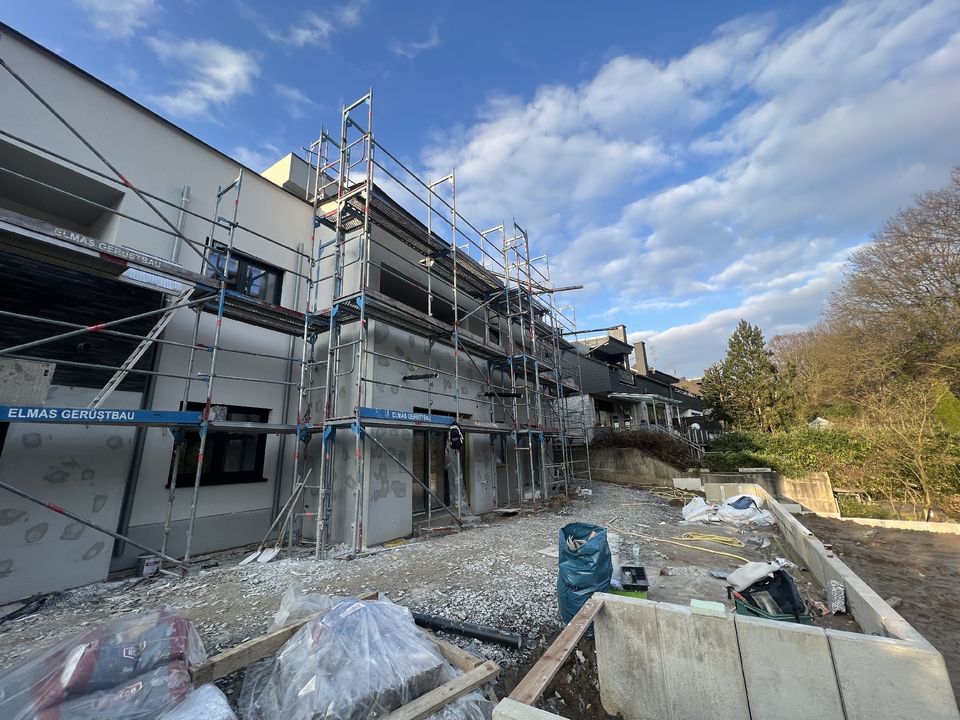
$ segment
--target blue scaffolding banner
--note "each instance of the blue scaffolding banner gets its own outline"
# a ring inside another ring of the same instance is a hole
[[[202,413],[191,411],[166,411],[131,409],[77,408],[34,406],[0,405],[0,422],[88,424],[131,425],[153,424],[158,425],[199,425]]]
[[[400,422],[406,422],[432,424],[449,425],[453,423],[453,417],[436,415],[424,413],[364,407],[358,408],[358,416],[361,418],[369,418],[386,420]]]

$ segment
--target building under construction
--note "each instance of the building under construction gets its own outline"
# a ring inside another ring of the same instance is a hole
[[[135,564],[141,549],[108,533],[179,558],[254,543],[311,547],[319,557],[333,548],[355,550],[409,535],[420,526],[459,526],[464,518],[500,508],[534,505],[589,480],[589,458],[579,395],[579,354],[568,352],[576,329],[551,280],[549,263],[517,222],[479,229],[457,211],[456,176],[423,180],[373,138],[373,93],[345,107],[337,124],[260,176],[9,28],[0,26],[0,277],[0,601],[78,585]],[[68,511],[55,516],[41,502]]]

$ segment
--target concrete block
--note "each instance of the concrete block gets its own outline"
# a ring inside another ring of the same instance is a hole
[[[701,491],[703,487],[701,480],[697,477],[682,477],[680,478],[673,478],[673,487],[678,489],[694,491]]]
[[[938,652],[909,642],[827,629],[826,633],[829,643],[847,720],[875,720],[879,718],[922,718],[926,720],[960,720],[960,716],[942,655]]]
[[[666,690],[657,615],[657,602],[603,594],[604,604],[594,621],[601,701],[604,709],[611,715],[619,715],[625,720],[662,720],[669,717],[670,702]]]
[[[844,720],[844,715],[827,637],[823,629],[744,616],[735,616],[735,624],[740,651],[744,679],[752,717],[756,720],[776,719],[781,720]]]
[[[505,698],[496,705],[493,710],[493,716],[494,720],[540,720],[563,719],[561,716],[527,705]]]
[[[748,494],[762,497],[759,492],[762,488],[758,485],[751,483],[711,482],[703,479],[703,488],[708,502],[721,502],[731,497],[742,494]]]
[[[750,717],[745,686],[740,671],[740,657],[733,616],[712,617],[695,614],[690,608],[664,603],[657,603],[657,614],[663,675],[669,703],[669,714],[662,717],[672,720],[698,720],[705,717],[714,720],[739,720]]]

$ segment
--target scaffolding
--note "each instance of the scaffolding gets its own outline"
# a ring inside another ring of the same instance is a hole
[[[427,495],[426,522],[432,524],[434,511],[462,525],[466,506],[463,479],[457,471],[452,499],[441,496],[376,436],[378,427],[449,432],[454,424],[503,448],[507,475],[517,487],[500,504],[529,508],[590,481],[586,425],[568,401],[579,394],[580,368],[565,337],[575,331],[575,318],[559,307],[554,288],[546,256],[532,257],[529,234],[515,222],[480,231],[457,210],[456,173],[426,182],[373,138],[373,92],[344,107],[337,133],[323,131],[302,157],[308,176],[304,199],[312,208],[308,242],[295,247],[239,223],[244,171],[217,190],[209,233],[201,242],[183,233],[183,217],[203,218],[183,200],[174,203],[137,187],[6,63],[2,66],[109,169],[103,173],[1,129],[3,137],[136,194],[160,220],[146,221],[4,167],[0,171],[165,234],[200,257],[200,273],[173,261],[80,234],[17,212],[0,209],[0,228],[18,237],[18,252],[46,257],[54,253],[80,271],[116,277],[118,262],[142,284],[163,291],[165,299],[157,310],[86,325],[2,310],[0,316],[22,323],[57,327],[58,333],[0,349],[0,355],[112,373],[85,412],[45,414],[37,409],[3,406],[7,416],[34,422],[74,422],[170,428],[173,438],[161,556],[168,550],[180,466],[184,464],[188,432],[200,436],[193,473],[183,562],[190,561],[208,436],[218,433],[270,434],[293,439],[291,490],[264,542],[276,531],[276,545],[313,545],[316,557],[325,556],[335,515],[334,488],[347,475],[353,478],[350,543],[355,551],[365,547],[364,509],[368,491],[365,463],[372,448],[387,457]],[[242,249],[246,237],[289,251],[297,269],[284,271],[295,284],[292,308],[274,305],[230,288],[231,256]],[[221,415],[216,396],[218,381],[279,384],[284,390],[284,413],[295,406],[295,418],[272,422],[234,422]],[[184,384],[176,410],[108,410],[104,404],[129,375],[181,380]],[[36,355],[36,349],[92,332],[133,346],[126,361],[114,366]],[[231,346],[223,328],[225,318],[288,336],[288,352],[267,353]],[[404,330],[427,344],[423,363],[387,351],[370,336],[371,323]],[[221,371],[222,357],[234,355],[277,360],[286,368],[285,378],[230,375]],[[376,388],[426,395],[425,408],[397,412],[371,403]],[[180,372],[143,367],[146,356],[165,346],[187,352],[186,369]],[[193,312],[193,339],[187,343],[166,339],[164,331],[175,312]],[[421,307],[407,306],[383,289],[397,282],[426,300]],[[154,317],[156,323],[145,333],[129,333],[116,327]],[[212,343],[200,343],[203,314],[215,318]],[[374,369],[391,362],[408,369],[400,381]],[[190,409],[191,391],[198,382],[203,389],[202,409]],[[338,460],[335,448],[348,436],[353,458]],[[177,210],[180,222],[172,223],[160,208]],[[483,412],[463,412],[466,404]]]

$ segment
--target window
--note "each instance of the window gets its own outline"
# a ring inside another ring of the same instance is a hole
[[[495,462],[496,465],[505,465],[507,461],[506,458],[507,451],[506,440],[506,435],[499,434],[490,436],[493,443]]]
[[[281,270],[233,251],[230,254],[229,267],[226,271],[228,288],[248,296],[276,305],[280,304],[283,274]],[[207,277],[219,278],[218,271],[223,274],[226,260],[226,248],[219,244],[210,251]]]
[[[266,482],[263,472],[266,434],[258,434],[227,432],[213,432],[208,435],[201,478],[201,485],[212,485]],[[196,464],[200,443],[199,431],[186,433],[185,444],[181,452],[176,478],[177,487],[192,486],[195,480]],[[237,406],[215,406],[211,415],[228,421],[264,423],[269,422],[269,410]],[[188,403],[187,410],[202,411],[203,405],[199,403]]]

